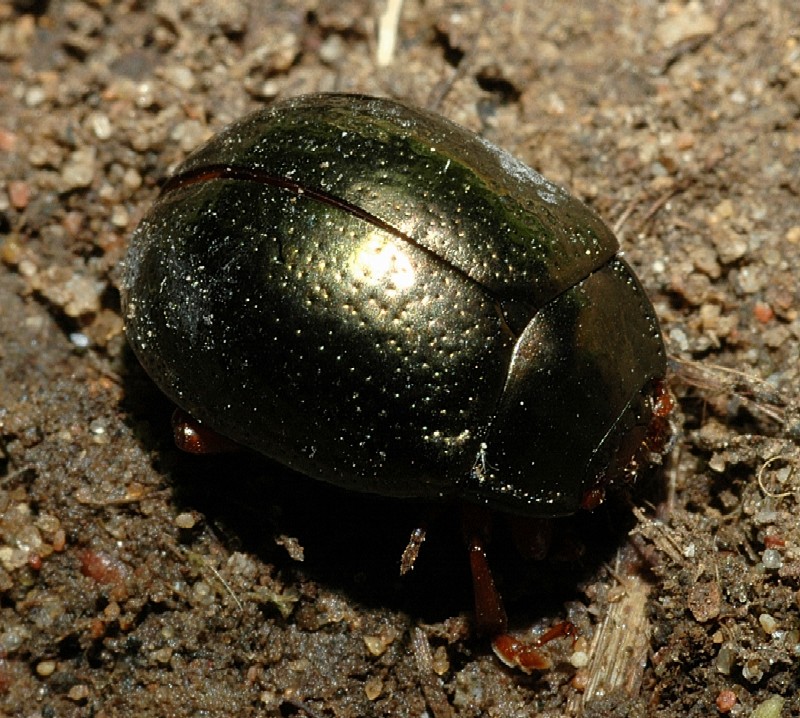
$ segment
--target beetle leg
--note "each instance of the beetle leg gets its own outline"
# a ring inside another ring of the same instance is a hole
[[[567,621],[562,621],[551,628],[532,643],[525,642],[506,634],[495,637],[492,642],[492,648],[499,659],[509,667],[518,668],[526,673],[530,673],[534,670],[546,670],[552,666],[550,659],[537,649],[552,640],[565,636],[574,636],[578,630],[573,624]]]
[[[491,527],[491,513],[475,506],[465,506],[463,512],[463,527],[468,548],[473,584],[477,633],[481,635],[495,636],[504,633],[507,629],[507,617],[501,597],[495,585],[488,561],[485,547]]]
[[[488,562],[483,541],[474,534],[469,543],[470,566],[472,572],[477,630],[479,635],[496,635],[504,632],[507,628],[507,617],[501,597],[495,585]]]
[[[491,513],[482,509],[470,506],[464,508],[463,519],[465,535],[468,544],[475,599],[475,612],[478,635],[491,636],[493,650],[500,660],[510,667],[519,669],[526,673],[550,668],[553,662],[538,649],[556,638],[575,635],[577,630],[573,624],[567,621],[558,623],[533,642],[521,640],[507,633],[507,617],[500,594],[495,585],[489,565],[485,548],[491,528]],[[530,547],[532,552],[538,554],[545,551],[550,537],[551,521],[532,521],[533,531],[522,532],[522,523],[516,522],[516,538],[520,540],[524,536],[530,541],[533,535],[536,539]]]
[[[182,409],[176,407],[172,416],[172,424],[174,441],[177,447],[185,452],[195,454],[209,454],[241,451],[242,446],[237,443],[219,434],[201,423]]]

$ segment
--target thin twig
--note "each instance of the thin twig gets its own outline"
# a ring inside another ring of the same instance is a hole
[[[403,4],[403,0],[387,0],[384,12],[379,16],[377,36],[376,62],[379,67],[387,67],[393,62],[397,43],[398,29]]]

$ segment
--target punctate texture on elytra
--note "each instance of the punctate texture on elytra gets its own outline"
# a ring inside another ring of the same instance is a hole
[[[352,95],[311,95],[280,102],[230,126],[184,161],[133,235],[124,271],[123,297],[127,336],[138,358],[159,387],[182,408],[213,429],[304,474],[351,489],[405,497],[458,497],[526,515],[553,516],[574,512],[591,492],[622,470],[645,439],[652,421],[654,388],[665,375],[665,352],[654,310],[629,266],[619,257],[617,240],[592,210],[503,151],[446,119],[395,101]]]

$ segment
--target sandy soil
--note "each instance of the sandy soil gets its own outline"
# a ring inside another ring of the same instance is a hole
[[[645,716],[800,715],[797,662],[800,658],[800,529],[798,525],[800,353],[800,11],[795,0],[736,2],[523,2],[406,2],[384,65],[378,65],[380,3],[353,1],[93,0],[0,2],[0,714],[11,716]],[[349,494],[304,480],[251,455],[200,459],[179,454],[170,442],[169,407],[126,349],[119,310],[119,266],[132,230],[175,163],[226,123],[276,98],[320,89],[398,96],[439,111],[491,139],[592,205],[615,230],[657,309],[672,355],[745,373],[702,376],[703,390],[674,381],[679,429],[671,457],[634,492],[609,501],[592,515],[558,524],[550,557],[537,563],[518,556],[500,520],[491,555],[516,631],[529,636],[566,617],[578,625],[579,640],[552,643],[553,669],[529,676],[504,668],[471,629],[471,588],[457,520],[434,513],[416,571],[401,581],[396,568],[409,531],[431,507]]]

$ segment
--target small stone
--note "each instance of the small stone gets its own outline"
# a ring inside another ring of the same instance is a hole
[[[764,632],[771,636],[777,630],[778,626],[777,622],[774,617],[766,613],[762,613],[759,617],[759,623],[764,631]]]
[[[717,21],[713,15],[703,12],[700,4],[689,3],[659,24],[655,29],[655,36],[663,48],[670,48],[681,43],[701,36],[713,34],[717,27]]]
[[[322,61],[327,64],[335,64],[341,57],[344,51],[344,42],[340,34],[331,34],[321,45],[319,49],[319,56]]]
[[[758,658],[751,658],[745,662],[742,668],[742,676],[752,684],[757,684],[763,678],[764,672],[764,666]]]
[[[194,149],[208,138],[209,129],[196,120],[188,120],[177,124],[171,133],[170,139],[177,142],[183,151],[188,152]]]
[[[364,636],[363,640],[370,654],[377,657],[383,654],[386,650],[387,646],[380,636]]]
[[[364,688],[367,699],[372,701],[379,697],[383,688],[383,682],[379,676],[370,676],[365,683]]]
[[[734,215],[734,207],[733,202],[729,199],[724,199],[716,205],[713,211],[715,217],[720,220],[728,220]]]
[[[0,633],[0,650],[5,656],[19,649],[23,644],[26,637],[26,630],[19,626],[11,626],[2,633]]]
[[[31,194],[30,186],[27,182],[20,180],[13,180],[8,182],[7,188],[10,202],[15,209],[22,210],[26,208],[29,203]]]
[[[88,698],[89,694],[89,687],[84,684],[78,684],[71,687],[68,693],[69,698],[75,702],[79,702]]]
[[[42,104],[47,97],[43,88],[36,86],[28,89],[25,94],[25,104],[29,107],[36,107]]]
[[[89,126],[97,138],[101,140],[105,140],[110,138],[112,134],[112,127],[110,119],[105,113],[96,112],[89,115],[87,119]]]
[[[182,66],[174,66],[166,69],[164,73],[166,79],[172,84],[184,91],[189,91],[195,86],[195,77],[191,70]]]
[[[45,660],[38,663],[36,667],[36,671],[39,676],[46,677],[51,675],[55,672],[56,668],[56,662],[52,660]]]
[[[432,666],[433,670],[438,676],[442,676],[448,672],[450,668],[449,659],[445,646],[439,646],[433,651],[432,660]]]
[[[176,517],[174,522],[177,527],[181,529],[192,529],[196,525],[196,521],[195,517],[191,512],[185,512],[180,514]]]
[[[164,647],[155,651],[151,655],[155,661],[161,664],[167,664],[170,662],[172,655],[172,649],[168,647]]]
[[[94,178],[96,167],[96,150],[93,148],[83,148],[72,153],[68,159],[62,171],[61,176],[65,191],[88,187],[91,185]]]
[[[727,463],[724,454],[718,452],[714,453],[708,463],[709,468],[718,473],[722,473],[726,469]]]
[[[716,701],[717,708],[722,714],[730,712],[737,702],[736,694],[730,690],[723,690],[718,695]]]
[[[688,150],[694,147],[696,140],[695,136],[689,132],[680,132],[675,139],[675,144],[678,149],[682,151]]]
[[[122,229],[126,228],[130,220],[129,215],[125,207],[121,205],[118,205],[113,208],[111,218],[111,223],[116,227]]]
[[[732,668],[735,656],[733,649],[730,646],[726,645],[720,649],[715,662],[716,668],[718,672],[724,675],[729,675]]]
[[[69,336],[70,341],[75,347],[83,349],[87,348],[91,344],[90,340],[88,336],[82,332],[71,332]]]
[[[741,291],[747,294],[755,294],[760,292],[765,288],[766,278],[760,269],[754,266],[745,266],[738,272],[738,285]]]
[[[52,543],[52,547],[54,551],[59,552],[63,551],[66,547],[66,534],[64,529],[59,529],[54,533]]]
[[[766,549],[762,554],[762,562],[765,568],[769,570],[777,570],[781,568],[783,564],[783,561],[780,552],[774,549]]]
[[[780,718],[785,699],[780,696],[775,695],[767,699],[758,705],[752,713],[750,718]]]
[[[297,538],[284,535],[281,535],[275,538],[275,543],[284,548],[292,559],[299,562],[304,562],[304,549]]]
[[[695,619],[699,622],[703,623],[719,616],[721,608],[721,600],[722,598],[720,588],[716,581],[702,581],[697,583],[691,588],[688,599],[688,607]]]
[[[74,273],[70,268],[54,266],[36,275],[31,282],[33,287],[55,305],[61,307],[67,316],[77,317],[96,313],[100,308],[100,295],[104,289],[104,285],[88,276],[84,276]]]
[[[711,239],[715,246],[720,261],[724,264],[731,264],[742,258],[747,252],[748,248],[747,241],[738,233],[726,225],[720,225],[712,228],[712,232]]]
[[[569,661],[572,666],[576,668],[585,668],[589,663],[589,655],[584,651],[576,651],[570,656]]]
[[[210,586],[205,581],[199,581],[191,587],[191,600],[193,604],[201,606],[207,606],[214,602],[214,595]]]
[[[17,140],[17,136],[14,132],[0,127],[0,151],[7,152],[13,151],[16,145]]]
[[[125,171],[123,178],[123,184],[127,189],[134,190],[139,188],[142,184],[142,178],[138,171],[132,168],[130,168]]]

